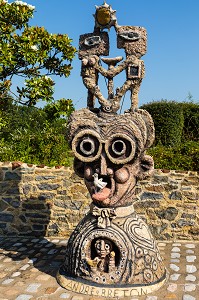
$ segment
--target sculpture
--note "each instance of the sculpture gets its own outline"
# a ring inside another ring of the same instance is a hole
[[[57,276],[58,282],[67,289],[94,296],[119,297],[146,294],[158,288],[165,282],[166,272],[159,251],[147,225],[136,213],[133,206],[136,184],[138,179],[143,179],[151,174],[154,165],[152,157],[148,156],[145,152],[153,143],[155,134],[153,120],[147,111],[138,109],[138,93],[141,82],[144,76],[144,63],[139,58],[146,53],[146,31],[143,27],[127,26],[118,26],[114,9],[106,3],[96,7],[94,32],[80,36],[80,42],[79,57],[82,62],[82,69],[81,73],[83,81],[88,91],[87,108],[76,111],[70,117],[68,138],[75,156],[74,165],[75,172],[84,179],[92,200],[89,212],[76,228],[69,239],[66,251],[66,259]],[[109,55],[109,42],[108,33],[103,30],[112,28],[116,28],[118,49],[125,48],[126,58],[123,62],[123,57],[107,58],[100,58],[100,55]],[[131,104],[129,110],[122,115],[117,114],[121,100],[127,90],[131,90]],[[100,74],[108,79],[108,98],[104,97],[97,83]],[[117,74],[126,70],[126,82],[114,91],[113,79]],[[108,70],[102,67],[101,60],[108,65]],[[95,97],[98,101],[101,107],[95,108]]]

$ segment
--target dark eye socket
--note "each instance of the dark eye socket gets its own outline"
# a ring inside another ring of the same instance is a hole
[[[88,129],[78,132],[72,142],[72,149],[75,156],[79,161],[86,162],[90,162],[95,160],[99,158],[100,155],[102,150],[102,146],[100,140],[100,136],[92,130]]]
[[[114,154],[118,156],[120,156],[124,154],[125,154],[126,150],[126,145],[124,141],[122,140],[118,140],[120,139],[116,140],[112,143],[112,144],[111,148]]]
[[[86,38],[84,42],[85,45],[90,47],[95,46],[99,44],[100,44],[101,40],[100,36],[93,36]]]
[[[132,31],[126,31],[121,33],[120,32],[119,37],[121,37],[123,39],[131,41],[136,41],[140,39],[140,37],[139,33]]]
[[[94,139],[93,139],[89,137],[86,138],[85,138],[80,142],[79,146],[82,153],[83,154],[87,156],[92,155],[95,151],[96,146],[95,143]]]
[[[83,136],[83,137],[79,139],[76,149],[79,154],[84,157],[91,157],[95,156],[98,150],[99,144],[99,143],[98,139],[94,136],[89,135],[87,136]]]
[[[112,136],[112,139],[108,140],[105,145],[106,154],[111,161],[116,164],[123,164],[128,162],[133,159],[135,155],[136,145],[134,141],[134,140],[123,134],[119,135],[116,134]]]

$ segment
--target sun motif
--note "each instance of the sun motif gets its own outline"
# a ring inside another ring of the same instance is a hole
[[[105,29],[105,28],[110,29],[110,27],[115,26],[115,25],[117,21],[115,13],[116,13],[116,10],[113,10],[112,7],[105,2],[104,3],[104,4],[100,6],[96,6],[96,11],[94,16],[95,18],[95,26],[96,28]]]

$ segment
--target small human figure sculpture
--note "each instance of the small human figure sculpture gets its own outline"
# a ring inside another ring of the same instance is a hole
[[[106,239],[98,239],[95,243],[95,249],[96,251],[98,256],[96,256],[93,260],[87,259],[87,263],[90,267],[91,271],[94,273],[98,272],[96,271],[104,272],[108,273],[113,271],[115,267],[115,252],[111,250],[113,249],[112,245],[111,241],[110,241]]]

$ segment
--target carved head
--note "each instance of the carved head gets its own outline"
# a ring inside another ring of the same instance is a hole
[[[120,49],[125,49],[126,54],[129,55],[134,55],[139,58],[145,54],[146,54],[147,48],[147,33],[145,28],[136,26],[119,26],[117,29],[117,47]]]
[[[87,109],[83,109],[73,113],[69,125],[69,139],[71,142],[71,146],[75,156],[74,167],[77,174],[84,178],[87,187],[94,203],[100,207],[113,207],[131,204],[138,178],[144,178],[149,175],[153,169],[153,159],[149,156],[145,154],[145,150],[154,142],[154,129],[153,122],[149,114],[143,110],[139,110],[135,113],[127,113],[123,115],[109,115],[105,114],[97,115]]]
[[[110,241],[106,239],[98,239],[95,243],[95,249],[97,253],[100,258],[104,258],[110,254],[112,250],[112,245],[111,241]]]
[[[103,55],[105,56],[109,55],[109,37],[107,32],[92,32],[94,33],[90,33],[84,34],[80,36],[79,45],[79,59],[81,59],[85,57],[86,56],[95,55],[99,56]]]

